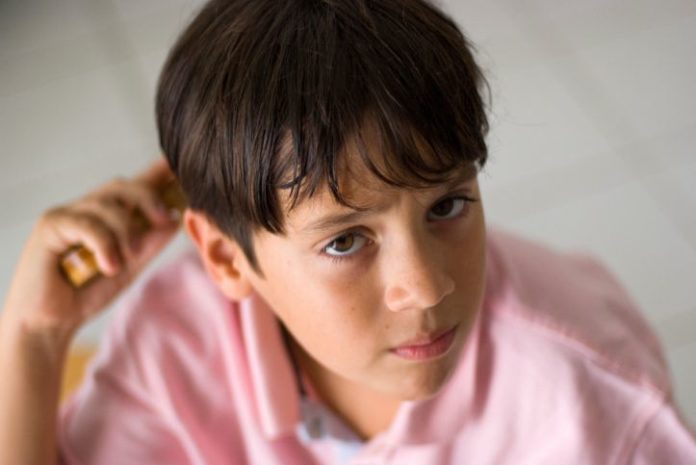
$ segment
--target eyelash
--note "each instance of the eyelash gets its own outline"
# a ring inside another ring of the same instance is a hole
[[[325,257],[335,264],[340,264],[353,259],[358,252],[346,255],[332,255],[325,252],[328,247],[338,239],[339,239],[350,234],[360,234],[356,231],[351,231],[349,230],[331,239],[321,250],[321,256]],[[465,204],[471,204],[477,202],[478,199],[469,196],[461,195],[441,199],[434,205],[438,205],[443,202],[450,200],[461,200],[465,201]],[[449,218],[449,220],[457,218]]]

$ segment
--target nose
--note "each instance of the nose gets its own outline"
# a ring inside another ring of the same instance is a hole
[[[455,285],[454,281],[448,274],[444,266],[446,254],[433,246],[429,247],[425,240],[412,237],[401,246],[392,251],[385,270],[386,278],[385,301],[388,308],[394,312],[412,309],[425,309],[434,307],[448,295],[454,291]]]

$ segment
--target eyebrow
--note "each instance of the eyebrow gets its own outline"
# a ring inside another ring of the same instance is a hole
[[[357,209],[352,209],[348,212],[330,214],[320,218],[308,224],[301,230],[304,234],[321,232],[351,223],[355,223],[371,215],[379,213],[386,209],[385,205],[379,206],[368,206]],[[462,170],[454,177],[441,185],[447,191],[451,190],[461,184],[469,181],[476,177],[477,169],[467,168]]]
[[[378,213],[385,208],[372,206],[359,210],[351,210],[350,212],[333,214],[321,218],[311,223],[301,230],[304,233],[313,233],[325,231],[343,225],[357,222],[373,214]]]

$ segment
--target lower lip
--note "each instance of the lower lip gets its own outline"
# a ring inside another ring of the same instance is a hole
[[[447,352],[453,343],[457,327],[455,327],[450,330],[433,341],[425,345],[403,346],[391,349],[391,352],[400,357],[408,360],[419,361],[426,360],[437,357]]]

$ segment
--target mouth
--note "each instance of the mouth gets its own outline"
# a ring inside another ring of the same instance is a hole
[[[459,324],[443,332],[423,336],[415,339],[404,344],[390,349],[390,352],[400,357],[408,360],[417,361],[427,360],[438,357],[446,353],[451,347]]]

